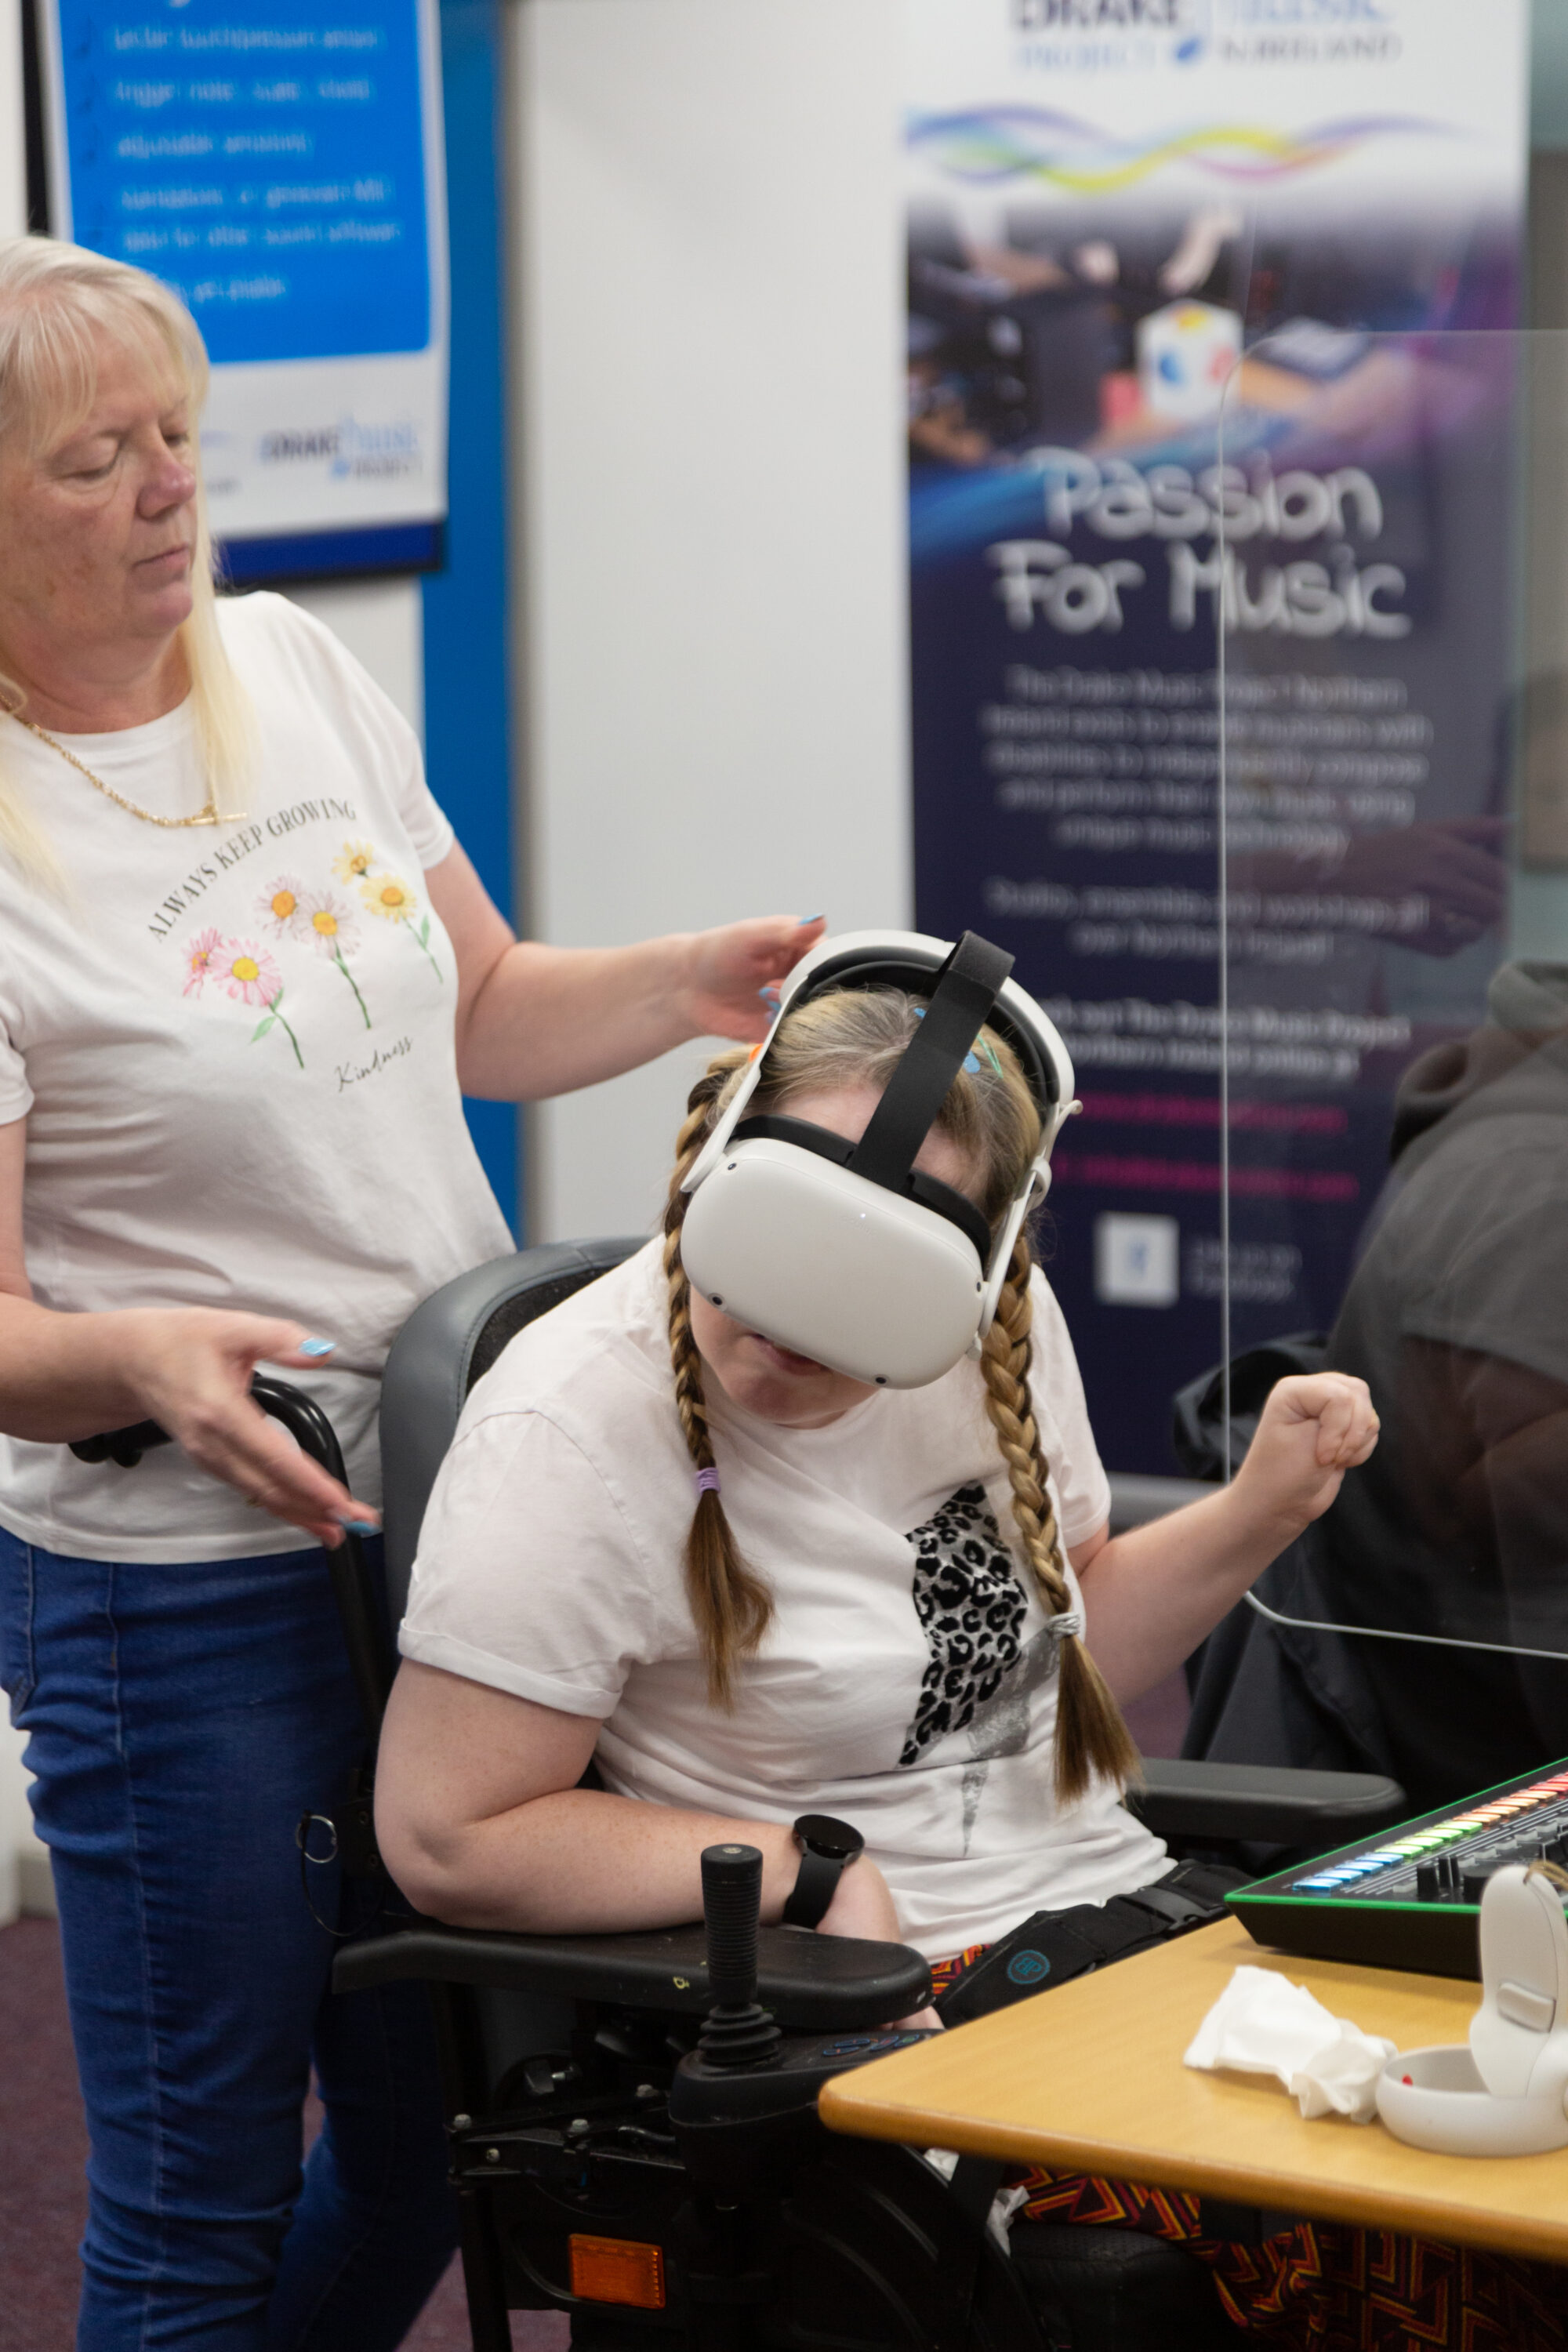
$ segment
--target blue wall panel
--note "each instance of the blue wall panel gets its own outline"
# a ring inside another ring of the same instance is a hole
[[[443,568],[423,582],[426,744],[431,784],[496,903],[510,917],[513,895],[510,719],[506,452],[502,278],[502,182],[498,129],[501,46],[501,0],[441,0],[441,26],[451,282],[450,503]],[[468,1101],[469,1126],[502,1210],[517,1227],[521,1202],[517,1116],[511,1105]]]

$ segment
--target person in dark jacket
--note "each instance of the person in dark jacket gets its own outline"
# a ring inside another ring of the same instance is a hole
[[[1413,1812],[1432,1810],[1568,1753],[1568,965],[1515,961],[1493,975],[1485,1024],[1422,1055],[1395,1094],[1390,1171],[1321,1362],[1366,1381],[1382,1417],[1383,1439],[1373,1457],[1348,1475],[1333,1507],[1265,1573],[1255,1591],[1275,1618],[1239,1607],[1209,1640],[1197,1679],[1184,1752],[1223,1759],[1388,1771],[1403,1783]],[[1235,1366],[1237,1394],[1268,1378],[1268,1365]]]

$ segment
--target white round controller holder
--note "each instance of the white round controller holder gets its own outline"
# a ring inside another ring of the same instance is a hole
[[[1479,1909],[1483,2001],[1471,2021],[1468,2045],[1437,2046],[1401,2053],[1388,2061],[1377,2083],[1377,2107],[1384,2123],[1396,2137],[1426,2149],[1467,2156],[1510,2156],[1540,2153],[1568,2147],[1568,1927],[1559,1890],[1545,1874],[1510,1864],[1489,1879]]]

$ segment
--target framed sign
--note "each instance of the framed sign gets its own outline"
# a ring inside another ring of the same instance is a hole
[[[341,8],[301,0],[43,0],[40,25],[50,225],[55,234],[150,270],[181,294],[203,332],[214,368],[202,438],[212,526],[236,580],[429,565],[437,561],[446,505],[448,302],[437,0],[350,0]]]

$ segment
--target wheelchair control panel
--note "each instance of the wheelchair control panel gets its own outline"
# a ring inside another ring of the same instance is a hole
[[[452,2178],[461,2198],[484,2203],[489,2231],[469,2230],[466,2244],[471,2312],[486,2308],[485,2248],[491,2265],[496,2352],[507,2343],[499,2321],[507,2307],[562,2307],[573,2313],[573,2347],[735,2352],[830,2344],[847,2352],[1044,2352],[1045,2341],[1016,2273],[984,2226],[1001,2168],[972,2161],[949,2183],[910,2149],[834,2139],[816,2116],[817,2093],[831,2076],[928,2035],[910,2025],[786,2035],[756,2000],[761,1855],[751,1846],[710,1847],[702,1858],[709,2007],[705,2018],[580,2003],[569,2056],[526,2059],[498,2081],[489,2115],[460,2113],[451,2119]],[[803,1949],[821,1939],[795,1930]]]

